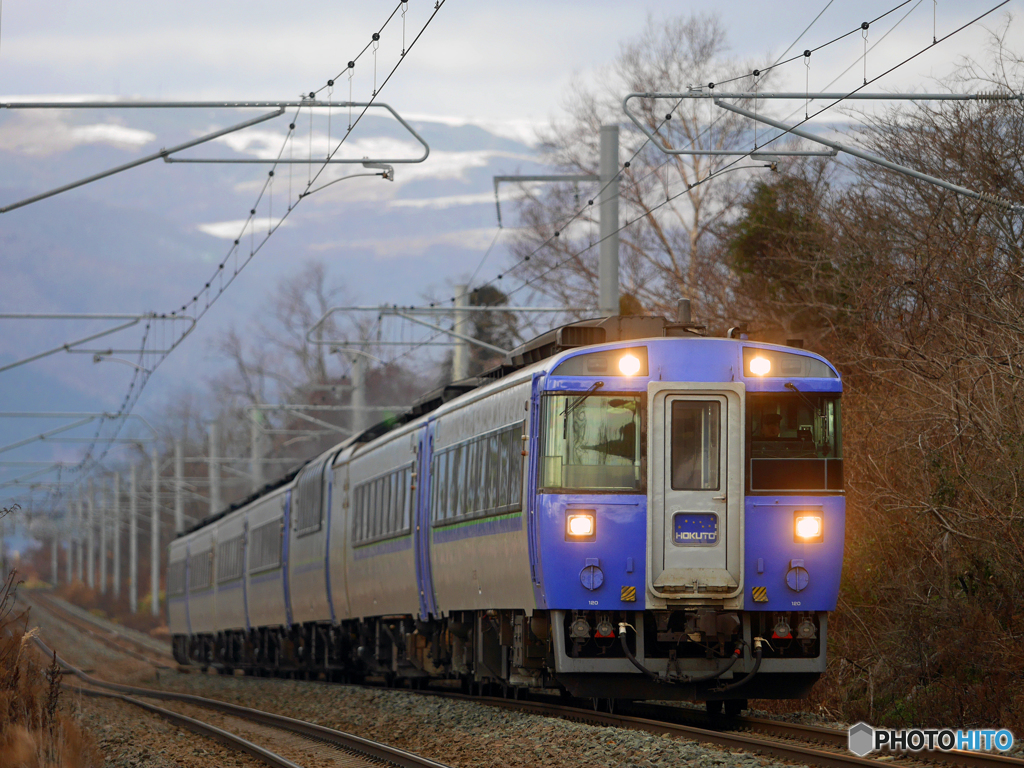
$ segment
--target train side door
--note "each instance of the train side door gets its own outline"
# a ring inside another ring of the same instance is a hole
[[[190,563],[191,557],[190,546],[190,542],[186,542],[184,588],[185,586],[185,612],[187,633],[190,637],[192,633],[190,614]]]
[[[743,511],[742,440],[744,392],[743,384],[669,384],[658,382],[649,385],[651,423],[649,433],[649,541],[651,549],[648,583],[653,594],[674,599],[724,597],[737,594],[742,586]]]
[[[529,437],[523,444],[527,454],[525,465],[527,474],[525,506],[527,510],[527,531],[531,576],[537,608],[546,608],[546,597],[543,591],[543,580],[539,541],[538,523],[536,513],[540,428],[540,400],[544,382],[544,374],[538,373],[533,376],[529,406],[529,418],[525,434]]]
[[[416,467],[417,478],[415,495],[414,532],[417,585],[419,593],[420,615],[423,620],[439,615],[433,585],[430,549],[431,523],[430,515],[431,467],[435,423],[432,421],[427,423],[420,434],[417,446]]]
[[[243,608],[245,620],[245,624],[247,632],[251,630],[251,626],[249,616],[248,581],[249,566],[248,562],[249,544],[249,528],[248,515],[247,512],[243,522],[242,549],[242,579],[241,579],[243,599]]]
[[[293,490],[287,490],[283,498],[283,516],[281,524],[282,545],[281,562],[283,594],[287,626],[292,624],[291,596],[289,575],[290,559],[289,560],[291,519],[292,508],[291,503]]]

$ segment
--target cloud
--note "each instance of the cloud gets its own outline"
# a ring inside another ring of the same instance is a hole
[[[480,128],[499,137],[521,142],[529,146],[536,146],[538,142],[538,131],[548,128],[548,121],[534,118],[510,119],[490,119],[475,117],[448,116],[423,113],[403,114],[403,118],[410,122],[436,123],[451,127],[461,127],[470,126]]]
[[[251,129],[242,132],[232,133],[214,140],[214,142],[224,144],[239,154],[248,154],[260,159],[276,159],[281,151],[282,145],[286,138],[286,133],[277,131]],[[288,157],[287,150],[283,157]]]
[[[389,208],[443,209],[454,207],[493,203],[494,199],[493,193],[477,193],[433,198],[413,199],[397,199],[389,202]]]
[[[405,235],[401,237],[388,239],[378,238],[317,243],[310,246],[310,251],[370,250],[378,260],[386,260],[419,255],[435,247],[440,246],[482,251],[492,242],[494,235],[494,228],[475,229],[419,235]]]
[[[369,137],[346,141],[333,156],[335,160],[350,160],[354,163],[332,163],[332,177],[362,170],[360,160],[391,162],[396,166],[395,182],[399,186],[406,182],[424,179],[448,179],[465,180],[467,171],[487,166],[493,159],[502,158],[525,162],[537,161],[533,155],[498,150],[432,151],[423,163],[406,163],[401,160],[415,160],[423,156],[423,147],[416,142],[388,137]],[[299,160],[308,159],[312,151],[314,170],[321,166],[328,153],[338,147],[338,135],[329,140],[326,132],[314,132],[311,139],[308,134],[297,134],[293,143],[281,149],[286,137],[284,133],[265,130],[249,130],[217,138],[215,142],[224,144],[238,153],[260,159],[282,158]],[[303,168],[305,163],[295,165],[296,169]]]
[[[242,236],[249,236],[249,231],[246,226],[249,220],[245,219],[233,220],[200,224],[196,226],[199,231],[216,238],[233,240]],[[256,218],[257,238],[262,238],[269,228],[266,217]],[[288,222],[280,219],[273,222],[274,227],[288,226]]]
[[[63,121],[61,111],[20,114],[13,120],[0,124],[0,149],[31,156],[44,156],[66,151],[85,144],[105,144],[119,149],[132,150],[142,147],[156,139],[154,133],[110,122],[87,125],[70,125]]]

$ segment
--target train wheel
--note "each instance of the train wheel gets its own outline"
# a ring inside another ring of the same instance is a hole
[[[707,714],[712,717],[716,717],[721,715],[723,708],[723,701],[719,700],[709,700],[705,702]]]
[[[746,699],[732,699],[724,701],[724,706],[725,714],[730,717],[736,717],[740,715],[741,711],[747,708],[748,703]]]

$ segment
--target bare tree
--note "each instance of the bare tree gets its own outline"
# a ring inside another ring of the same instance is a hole
[[[833,626],[833,674],[820,696],[851,719],[872,717],[893,724],[1001,722],[1024,725],[1024,665],[1015,649],[1022,626],[1018,607],[1024,602],[1024,341],[1024,221],[997,202],[979,202],[871,165],[856,163],[845,184],[812,184],[814,173],[799,170],[752,194],[733,233],[734,264],[747,266],[751,280],[739,279],[737,293],[763,329],[779,328],[802,318],[817,329],[817,341],[841,366],[846,378],[844,444],[848,479],[847,560],[842,599]],[[856,138],[875,154],[999,198],[1024,201],[1024,114],[1018,101],[917,103],[863,116],[865,127]],[[967,62],[945,85],[953,91],[1012,90],[1022,82],[1022,59],[1009,53],[997,33],[992,63]]]
[[[599,128],[604,123],[622,124],[621,158],[630,162],[620,177],[620,223],[635,222],[621,231],[620,285],[632,308],[670,314],[679,296],[693,296],[703,317],[718,314],[732,279],[721,258],[717,229],[730,219],[747,183],[745,174],[726,174],[711,181],[704,181],[722,162],[721,156],[667,155],[652,145],[631,123],[622,123],[622,97],[629,92],[676,91],[754,70],[729,58],[724,26],[716,16],[694,14],[665,20],[650,18],[640,36],[624,44],[614,64],[597,78],[597,87],[576,82],[565,100],[566,119],[554,123],[543,139],[547,162],[566,173],[597,173]],[[517,275],[528,280],[545,275],[549,278],[534,284],[536,290],[570,306],[595,305],[598,290],[596,186],[559,184],[528,193],[519,210],[523,228],[512,249],[516,262],[530,256],[517,270]],[[734,150],[750,144],[750,125],[731,112],[714,115],[709,101],[690,100],[672,101],[645,99],[634,102],[644,123],[670,148]],[[753,88],[753,76],[741,81]],[[572,221],[575,211],[584,212]]]

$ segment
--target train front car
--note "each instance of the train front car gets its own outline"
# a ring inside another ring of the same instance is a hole
[[[738,710],[746,698],[804,697],[825,668],[828,612],[835,608],[840,580],[845,521],[840,424],[841,378],[823,358],[802,350],[739,340],[688,337],[637,340],[564,353],[535,386],[535,405],[542,418],[532,438],[533,515],[537,548],[532,559],[537,605],[549,608],[557,680],[578,697],[706,700],[710,709]]]

